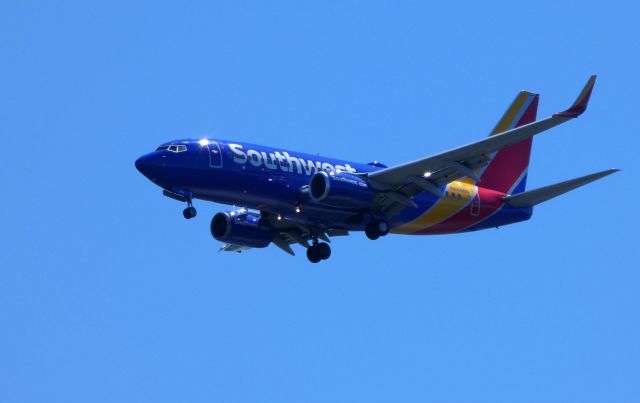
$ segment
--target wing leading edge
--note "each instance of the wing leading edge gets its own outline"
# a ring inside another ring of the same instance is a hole
[[[484,166],[491,160],[489,154],[496,152],[534,136],[579,116],[585,111],[595,82],[595,75],[590,78],[573,104],[565,111],[556,113],[550,117],[512,129],[454,149],[438,154],[371,173],[367,175],[367,179],[374,188],[388,191],[394,189],[399,190],[403,186],[409,184],[417,184],[421,189],[429,191],[436,187],[466,176],[472,176],[474,169]]]

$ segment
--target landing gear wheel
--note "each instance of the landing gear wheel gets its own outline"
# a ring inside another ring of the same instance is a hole
[[[315,263],[328,259],[331,255],[331,249],[328,243],[315,243],[307,249],[307,256],[310,262]]]
[[[365,225],[365,233],[366,235],[369,239],[374,240],[378,239],[380,235],[379,234],[375,227],[370,224],[369,223],[366,227]]]
[[[328,259],[331,255],[331,249],[328,243],[319,243],[314,247],[318,249],[318,253],[322,260],[324,260]]]
[[[190,219],[196,216],[197,215],[197,211],[196,210],[193,206],[189,206],[183,210],[183,215],[185,219]]]
[[[365,234],[369,239],[374,240],[378,239],[379,237],[387,235],[389,232],[390,228],[387,222],[383,220],[376,220],[371,222],[365,226]]]
[[[382,220],[378,220],[376,223],[377,231],[378,229],[378,234],[381,236],[386,236],[389,232],[390,229],[388,224],[386,221]]]
[[[319,254],[316,245],[310,246],[312,247],[307,248],[307,256],[308,260],[312,263],[317,263],[321,261],[322,259]]]

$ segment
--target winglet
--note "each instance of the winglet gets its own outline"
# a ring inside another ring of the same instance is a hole
[[[556,113],[554,116],[559,116],[571,118],[575,118],[579,116],[586,110],[596,79],[596,75],[592,75],[575,101],[571,107],[565,111]]]

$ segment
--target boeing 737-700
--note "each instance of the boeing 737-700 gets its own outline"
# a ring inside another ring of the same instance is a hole
[[[330,257],[330,238],[347,235],[351,232],[362,231],[373,241],[390,233],[411,235],[446,234],[493,228],[530,219],[535,205],[618,171],[611,169],[533,190],[525,191],[533,136],[578,117],[585,111],[595,82],[593,75],[570,108],[536,122],[539,95],[525,91],[520,92],[487,138],[454,149],[391,167],[378,162],[364,164],[235,141],[205,138],[170,141],[138,159],[135,164],[139,171],[162,189],[164,195],[187,204],[182,214],[189,220],[197,215],[192,202],[197,199],[242,207],[215,214],[210,222],[210,232],[215,239],[224,243],[221,250],[241,252],[251,248],[264,248],[271,244],[294,256],[293,243],[305,248],[308,259],[315,263]]]

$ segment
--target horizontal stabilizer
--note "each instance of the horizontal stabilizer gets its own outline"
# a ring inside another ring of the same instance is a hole
[[[537,189],[514,195],[504,197],[503,201],[508,204],[515,207],[530,207],[538,204],[558,196],[594,181],[619,171],[619,169],[609,169],[604,171],[603,171],[552,185]]]

